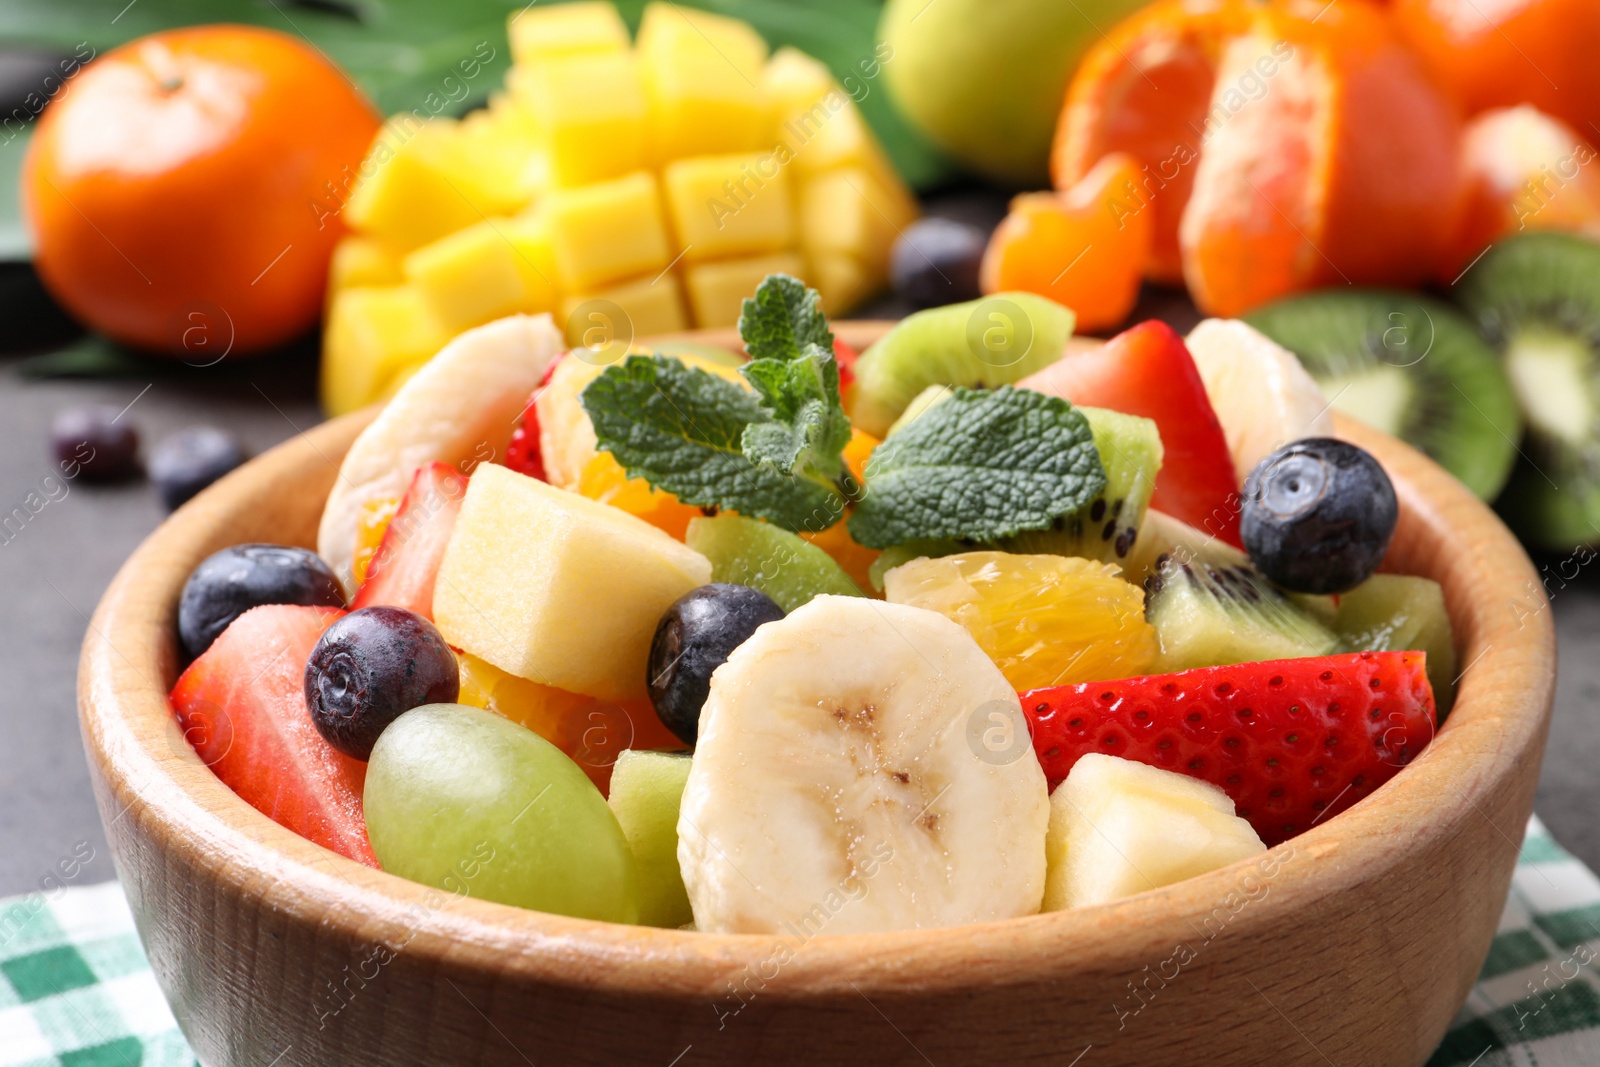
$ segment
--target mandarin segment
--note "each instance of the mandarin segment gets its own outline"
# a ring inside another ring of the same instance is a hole
[[[887,572],[883,581],[888,601],[934,610],[964,626],[1017,690],[1135,676],[1151,671],[1161,651],[1155,631],[1144,618],[1144,591],[1119,577],[1118,566],[1071,557],[980,551],[908,562]]]

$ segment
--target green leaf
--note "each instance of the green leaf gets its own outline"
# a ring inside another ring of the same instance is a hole
[[[1088,421],[1065,400],[1005,386],[991,392],[957,388],[949,399],[933,407],[876,448],[867,466],[866,490],[848,524],[853,538],[867,547],[884,548],[919,539],[952,538],[991,540],[1049,526],[1055,518],[1072,513],[1102,490],[1106,481]]]
[[[810,344],[832,353],[833,337],[816,290],[808,289],[802,281],[786,274],[772,274],[762,281],[753,297],[743,299],[738,329],[752,360],[772,359],[791,360],[800,358]]]
[[[665,356],[633,357],[608,369],[585,389],[580,399],[595,428],[600,450],[610,451],[631,477],[641,477],[687,504],[725,508],[793,530],[824,528],[837,520],[843,506],[835,489],[823,482],[786,473],[745,456],[742,441],[749,425],[770,421],[756,398],[736,384]]]

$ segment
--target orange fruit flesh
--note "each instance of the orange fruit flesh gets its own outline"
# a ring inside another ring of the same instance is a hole
[[[648,701],[615,702],[588,697],[514,676],[470,654],[457,651],[460,680],[459,702],[496,713],[536,732],[571,758],[604,794],[607,790],[617,754],[626,749],[682,749],[684,744],[664,727]]]
[[[398,498],[388,498],[366,502],[358,520],[355,552],[353,562],[354,579],[358,587],[364,583],[373,558],[380,546],[389,524],[396,513],[400,502]]]
[[[1120,578],[1117,566],[1072,557],[973,552],[939,558],[914,560],[890,571],[884,583],[889,601],[935,610],[964,626],[1017,690],[1130,677],[1151,673],[1161,650],[1155,630],[1144,618],[1144,590]]]
[[[1010,213],[995,231],[983,259],[980,281],[984,293],[1021,290],[1043,295],[1074,310],[1078,329],[1085,332],[1109,329],[1123,323],[1135,304],[1151,240],[1154,211],[1137,184],[1141,174],[1136,158],[1118,152],[1105,157],[1067,192],[1023,194],[1012,201]]]
[[[1438,275],[1441,281],[1452,282],[1488,245],[1505,236],[1528,230],[1555,230],[1584,233],[1600,239],[1600,167],[1595,166],[1596,153],[1590,142],[1567,124],[1528,105],[1484,112],[1469,124],[1463,137],[1464,207],[1452,252]]]
[[[850,536],[846,521],[842,520],[827,528],[818,532],[801,531],[798,536],[827,552],[865,594],[873,595],[873,587],[868,573],[881,552],[861,545]],[[872,452],[882,441],[858,428],[853,428],[851,437],[840,455],[859,486],[865,483],[867,466]]]
[[[684,539],[689,521],[705,513],[701,508],[680,503],[672,494],[653,488],[643,479],[629,478],[624,469],[610,452],[600,452],[591,459],[582,471],[576,489],[582,495],[625,511],[653,525],[679,540]]]

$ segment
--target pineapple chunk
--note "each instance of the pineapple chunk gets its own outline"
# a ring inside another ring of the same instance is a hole
[[[695,323],[702,328],[736,326],[741,313],[743,300],[752,294],[767,275],[775,273],[803,276],[801,260],[795,253],[786,253],[692,265],[685,272],[685,282]]]
[[[523,105],[538,121],[543,148],[548,157],[550,180],[556,185],[570,187],[612,178],[637,170],[644,164],[647,111],[638,64],[632,52],[578,54],[552,58],[520,73],[515,86]]]
[[[332,299],[327,316],[321,372],[321,394],[324,408],[331,417],[356,410],[393,393],[407,372],[429,359],[449,340],[449,334],[436,319],[422,294],[411,285],[382,288],[359,287],[340,290]]]
[[[532,66],[553,56],[581,53],[626,51],[629,45],[628,31],[614,4],[606,0],[583,0],[535,10],[531,3],[509,16],[507,30],[514,65]]]
[[[360,168],[361,177],[346,206],[345,218],[353,228],[404,250],[418,247],[481,219],[484,215],[467,192],[476,182],[462,164],[454,121],[437,117],[424,125],[409,114],[401,114],[382,127]]]
[[[647,698],[646,678],[650,642],[661,615],[679,596],[710,580],[711,564],[703,556],[632,515],[493,464],[480,464],[471,479],[439,571],[434,607],[437,624],[448,642],[513,675],[574,692],[614,700]]]
[[[615,345],[616,358],[620,358],[634,339],[688,330],[680,284],[676,276],[668,273],[610,288],[567,297],[563,304],[563,316],[568,344],[609,350]]]
[[[648,4],[641,21],[637,45],[650,112],[649,126],[653,157],[658,165],[689,156],[751,151],[764,147],[769,125],[767,101],[759,85],[768,46],[747,23],[670,3]]]
[[[409,254],[404,261],[405,278],[426,298],[436,317],[452,334],[519,310],[531,310],[517,251],[504,232],[511,219],[489,219],[449,235]]]
[[[584,360],[581,353],[569,354],[557,363],[544,387],[539,390],[534,401],[540,433],[540,451],[548,482],[560,488],[576,490],[584,470],[597,453],[597,436],[580,400],[582,391],[605,370],[605,365]]]
[[[916,207],[902,187],[884,185],[863,168],[851,167],[821,174],[802,181],[799,201],[800,231],[804,251],[812,258],[823,252],[844,252],[850,254],[876,274],[886,270],[889,250],[902,228],[916,218]]]
[[[1048,866],[1043,910],[1049,911],[1106,902],[1182,881],[1265,851],[1265,847],[1248,822],[1235,816],[1233,802],[1216,786],[1181,774],[1098,753],[1082,756],[1052,796],[1046,844]]]
[[[350,234],[339,241],[331,258],[329,269],[329,288],[334,291],[361,286],[387,286],[398,285],[404,281],[400,257],[379,240]]]
[[[639,274],[654,275],[665,269],[671,259],[656,180],[650,172],[640,171],[618,179],[577,188],[556,190],[546,200],[542,212],[563,289],[584,290]]]
[[[684,258],[687,263],[785,250],[794,244],[795,222],[788,174],[773,154],[711,156],[682,160],[667,166],[663,174],[667,209],[679,241],[686,247]]]

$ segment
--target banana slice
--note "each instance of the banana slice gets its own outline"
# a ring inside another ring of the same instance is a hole
[[[680,812],[678,857],[699,930],[798,936],[948,926],[1039,912],[1043,894],[1049,805],[1045,778],[1034,755],[1016,693],[963,627],[932,611],[852,597],[819,596],[784,619],[761,626],[714,674]]]
[[[1185,341],[1200,373],[1209,398],[1223,428],[1240,485],[1263,457],[1285,444],[1302,438],[1333,436],[1331,404],[1293,354],[1241,320],[1207,319],[1195,326]]]
[[[354,592],[353,560],[359,520],[368,502],[400,497],[417,467],[438,460],[467,470],[475,463],[502,457],[516,422],[554,354],[566,345],[548,314],[538,316],[516,315],[461,333],[411,377],[352,445],[344,459],[322,514],[317,547],[349,594]]]

